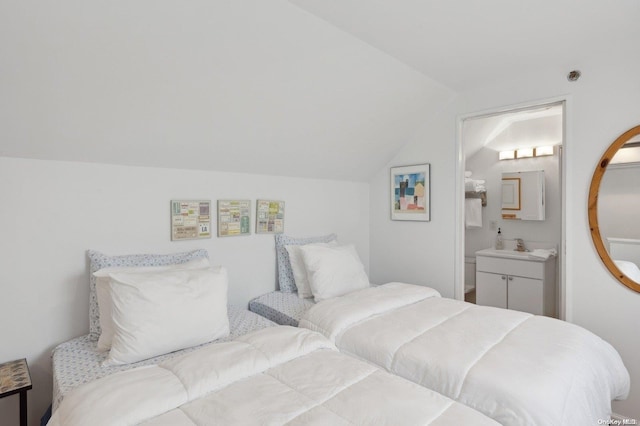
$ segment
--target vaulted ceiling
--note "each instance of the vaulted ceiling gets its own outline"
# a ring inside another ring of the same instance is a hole
[[[595,0],[545,0],[539,1],[485,0],[442,1],[436,0],[289,0],[295,4],[375,47],[457,92],[476,88],[520,75],[533,74],[552,65],[565,70],[584,67],[623,55],[633,55],[640,38],[638,23],[640,16],[640,3],[635,0],[617,0],[610,2]]]
[[[0,2],[0,156],[238,172],[366,181],[392,158],[422,122],[461,92],[552,65],[565,70],[582,67],[637,48],[640,8],[637,0],[598,1],[549,0],[530,2],[464,0],[456,2],[431,1],[293,0],[194,1],[178,3],[165,0],[90,2],[63,0],[55,2],[9,1]]]

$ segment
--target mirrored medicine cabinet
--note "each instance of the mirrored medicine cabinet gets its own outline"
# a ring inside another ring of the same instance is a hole
[[[541,221],[545,220],[545,181],[544,170],[532,171],[502,173],[502,219],[511,220],[520,220]]]

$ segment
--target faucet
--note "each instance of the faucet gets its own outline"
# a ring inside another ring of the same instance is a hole
[[[514,241],[516,241],[516,246],[515,250],[521,252],[525,252],[526,250],[525,245],[523,239],[518,238]]]

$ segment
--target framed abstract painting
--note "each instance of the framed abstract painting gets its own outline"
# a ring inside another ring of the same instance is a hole
[[[420,164],[416,165],[393,167],[390,170],[391,198],[391,220],[414,221],[430,221],[430,164]]]

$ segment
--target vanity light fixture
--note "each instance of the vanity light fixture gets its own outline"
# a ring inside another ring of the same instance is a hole
[[[503,151],[499,152],[499,160],[515,159],[516,158],[515,156],[516,152],[513,150],[509,150],[511,151]]]
[[[499,160],[507,160],[525,158],[537,157],[554,155],[554,146],[542,146],[544,147],[528,148],[522,148],[517,150],[499,151]]]
[[[552,146],[544,146],[542,147],[536,147],[535,150],[534,154],[536,157],[553,155],[554,153],[554,147]]]
[[[534,148],[521,148],[516,151],[516,157],[519,158],[526,158],[533,157],[534,155]]]

